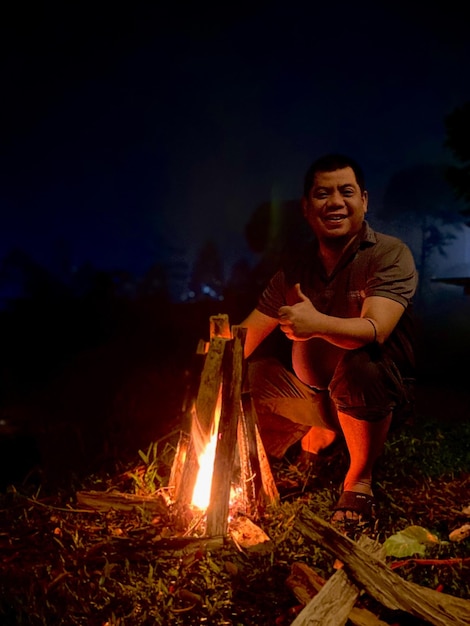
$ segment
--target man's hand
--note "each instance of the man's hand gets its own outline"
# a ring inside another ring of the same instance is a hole
[[[298,302],[291,306],[281,306],[278,312],[279,322],[281,330],[289,339],[297,341],[304,341],[309,339],[314,335],[317,328],[317,320],[322,315],[314,306],[310,299],[302,293],[299,282],[295,286],[298,298]]]

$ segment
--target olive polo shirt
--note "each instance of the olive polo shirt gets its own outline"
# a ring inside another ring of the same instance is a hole
[[[264,314],[277,319],[279,308],[284,305],[293,305],[298,301],[294,285],[299,282],[302,291],[320,312],[337,317],[360,317],[363,300],[369,296],[379,296],[389,298],[402,304],[405,310],[395,329],[382,348],[394,360],[404,376],[410,377],[414,376],[414,360],[412,314],[412,301],[417,285],[417,273],[413,257],[407,245],[398,238],[374,231],[365,220],[362,229],[351,246],[345,252],[332,273],[328,277],[319,256],[317,241],[313,241],[294,259],[284,265],[271,279],[259,298],[256,308]],[[292,347],[292,363],[295,373],[303,382],[320,389],[327,388],[337,363],[344,350],[320,338],[314,338],[307,341],[294,341]]]

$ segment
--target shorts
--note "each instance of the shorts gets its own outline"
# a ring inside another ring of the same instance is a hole
[[[380,421],[392,412],[392,429],[401,424],[413,414],[414,404],[414,379],[403,378],[394,362],[381,353],[380,347],[371,344],[361,349],[346,351],[338,363],[328,389],[315,389],[301,382],[295,374],[274,357],[249,360],[245,388],[250,392],[258,418],[262,437],[268,453],[281,458],[287,449],[302,437],[314,425],[342,433],[336,412],[343,412],[357,419],[373,422]]]

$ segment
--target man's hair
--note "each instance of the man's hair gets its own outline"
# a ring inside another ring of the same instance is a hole
[[[365,179],[363,171],[359,164],[353,159],[345,155],[338,153],[332,153],[323,156],[314,161],[307,171],[304,180],[304,196],[307,198],[312,187],[315,175],[319,172],[329,172],[348,167],[351,167],[354,172],[357,182],[362,192],[365,192]]]

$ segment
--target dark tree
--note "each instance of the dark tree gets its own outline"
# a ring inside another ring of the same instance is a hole
[[[463,199],[467,207],[460,212],[467,218],[470,218],[470,102],[466,102],[463,106],[456,109],[446,117],[445,124],[447,136],[445,144],[452,152],[455,157],[463,165],[459,166],[451,165],[446,172],[447,178],[458,197]],[[466,224],[470,227],[470,220],[466,220]]]
[[[383,208],[378,211],[379,218],[387,224],[387,232],[394,231],[409,244],[415,257],[420,276],[420,294],[432,272],[431,256],[435,253],[441,256],[446,256],[447,248],[457,237],[452,231],[462,227],[462,218],[458,208],[458,204],[445,175],[445,167],[428,164],[423,164],[397,173],[392,178],[385,192]]]

